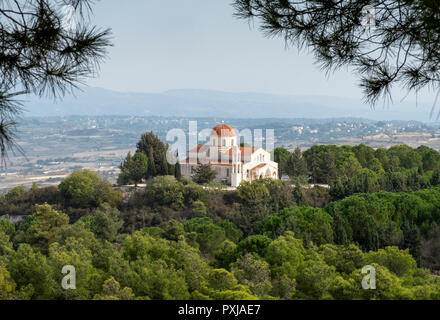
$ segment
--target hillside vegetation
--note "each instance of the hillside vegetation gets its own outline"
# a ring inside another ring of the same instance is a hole
[[[425,147],[414,149],[404,146],[374,150],[362,145],[355,147],[315,146],[303,153],[297,149],[293,154],[278,148],[275,153],[281,169],[290,175],[293,181],[259,180],[249,183],[244,181],[236,191],[227,191],[214,183],[208,188],[180,177],[176,170],[169,170],[148,146],[148,141],[158,142],[151,135],[145,135],[138,152],[147,151],[149,155],[135,157],[126,174],[138,163],[145,171],[146,188],[135,188],[124,194],[90,170],[80,169],[64,179],[58,187],[39,188],[36,184],[30,189],[16,187],[0,198],[0,222],[0,299],[440,299],[440,278],[436,276],[440,269],[440,187],[438,181],[440,157],[436,151]],[[64,290],[61,285],[62,267],[70,264],[76,268],[76,290]],[[376,268],[376,290],[362,290],[363,268],[366,264]],[[331,188],[311,187],[307,182],[327,183]],[[6,219],[24,216],[24,220],[14,225]],[[150,162],[156,171],[147,173]]]

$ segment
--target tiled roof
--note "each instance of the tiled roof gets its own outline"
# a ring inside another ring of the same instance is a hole
[[[223,136],[230,137],[236,136],[236,134],[233,128],[230,126],[226,124],[221,124],[214,127],[211,133],[211,135]]]
[[[254,147],[250,147],[244,146],[246,147],[239,147],[241,152],[242,156],[244,154],[251,154],[255,152],[255,151],[259,149]],[[233,150],[237,148],[239,148],[236,146],[234,147],[232,147],[228,150],[226,151],[230,154],[232,154]]]
[[[205,145],[202,144],[198,144],[197,146],[189,150],[190,153],[197,152]]]

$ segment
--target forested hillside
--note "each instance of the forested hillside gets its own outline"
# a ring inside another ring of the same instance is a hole
[[[120,180],[124,182],[147,182],[147,187],[113,187],[93,171],[80,169],[64,179],[58,187],[17,187],[0,197],[0,256],[0,299],[440,299],[440,191],[439,180],[440,156],[435,150],[424,147],[414,149],[404,146],[375,150],[363,145],[353,147],[314,146],[303,153],[298,149],[291,153],[281,147],[274,151],[282,171],[292,178],[288,181],[260,179],[251,183],[244,181],[236,191],[226,191],[221,185],[209,182],[212,177],[207,168],[200,168],[192,178],[205,186],[181,177],[177,166],[167,166],[164,159],[166,147],[150,132],[140,140],[136,154],[128,156],[122,164]],[[362,268],[367,265],[375,266],[377,274],[375,290],[362,290]],[[61,285],[64,265],[73,265],[76,270],[76,290],[64,290]],[[312,187],[309,183],[329,184],[330,188]],[[15,224],[9,221],[23,220]]]
[[[361,144],[357,146],[314,145],[303,153],[298,147],[292,154],[283,148],[275,148],[275,160],[279,163],[281,174],[285,173],[292,177],[304,176],[312,183],[330,184],[331,188],[331,194],[334,199],[340,199],[353,193],[385,191],[395,192],[406,191],[412,191],[440,184],[440,154],[435,150],[425,146],[421,146],[415,149],[405,145],[395,145],[388,149],[381,148],[375,149]]]
[[[7,299],[312,299],[439,299],[440,280],[427,269],[438,270],[440,234],[437,224],[439,220],[440,188],[432,188],[410,193],[380,193],[355,195],[322,206],[314,204],[327,190],[295,188],[280,181],[263,180],[244,184],[235,192],[204,188],[188,180],[177,181],[173,176],[160,176],[152,179],[145,190],[136,191],[123,200],[121,193],[112,189],[93,172],[81,170],[71,175],[57,188],[16,188],[1,199],[1,214],[27,214],[26,219],[16,226],[4,219],[0,219],[0,298]],[[377,290],[363,290],[361,268],[368,264],[377,268]],[[64,265],[75,265],[77,278],[76,290],[61,289],[62,269]]]

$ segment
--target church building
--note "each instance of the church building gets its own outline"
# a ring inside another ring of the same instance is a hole
[[[212,169],[217,172],[216,181],[222,182],[235,187],[239,186],[242,181],[251,181],[263,178],[269,178],[278,179],[278,163],[271,161],[271,154],[262,148],[248,147],[245,146],[241,147],[237,145],[237,136],[233,128],[226,124],[221,124],[214,127],[210,135],[209,143],[203,145],[199,144],[194,148],[189,151],[188,156],[181,164],[181,171],[183,176],[190,178],[193,174],[193,170],[201,163],[210,165]]]

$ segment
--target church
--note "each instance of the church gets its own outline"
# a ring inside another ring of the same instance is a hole
[[[278,163],[271,161],[271,154],[262,148],[249,147],[237,145],[237,136],[233,128],[226,124],[221,124],[214,127],[209,138],[209,143],[205,144],[200,144],[189,151],[188,156],[185,160],[181,162],[181,171],[183,176],[189,178],[193,175],[193,170],[200,164],[209,164],[213,170],[217,171],[216,181],[224,183],[234,187],[238,187],[242,181],[250,181],[263,178],[269,178],[278,179]]]

